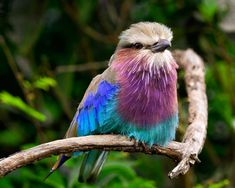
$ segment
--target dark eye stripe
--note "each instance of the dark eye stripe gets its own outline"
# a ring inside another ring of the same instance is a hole
[[[152,45],[157,45],[158,43],[159,42],[156,42]]]
[[[140,49],[144,47],[144,45],[138,42],[137,43],[129,44],[123,47],[125,48],[129,48]]]
[[[143,45],[140,43],[136,43],[132,45],[134,46],[133,47],[137,49],[139,49],[143,48]]]

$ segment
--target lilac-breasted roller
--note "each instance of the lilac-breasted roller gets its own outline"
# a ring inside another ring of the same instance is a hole
[[[91,82],[81,102],[66,134],[66,138],[89,135],[113,133],[127,136],[150,146],[156,144],[163,146],[175,138],[175,134],[178,123],[178,110],[176,84],[177,80],[177,65],[171,53],[167,48],[171,46],[172,34],[171,30],[164,25],[154,22],[141,22],[132,25],[119,36],[119,42],[116,49],[109,62],[109,67],[101,74],[95,77]],[[85,153],[85,157],[80,170],[79,181],[84,182],[91,182],[95,180],[101,169],[107,156],[108,151],[103,151],[93,150]],[[59,167],[68,159],[72,156],[83,154],[81,151],[77,153],[61,155],[56,163],[51,170],[52,172]]]

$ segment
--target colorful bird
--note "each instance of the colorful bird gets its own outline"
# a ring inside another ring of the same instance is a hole
[[[115,51],[109,62],[109,67],[101,74],[95,77],[91,82],[80,104],[68,130],[65,137],[73,137],[89,135],[114,133],[117,134],[125,135],[149,146],[156,144],[163,146],[175,138],[175,134],[178,123],[178,114],[177,91],[176,87],[177,79],[177,65],[171,53],[167,48],[171,46],[172,32],[169,28],[162,24],[154,22],[141,22],[132,25],[119,36],[119,42]],[[87,152],[80,169],[79,182],[94,182],[104,163],[108,153],[107,151],[101,151],[96,150]],[[78,152],[73,154],[61,155],[56,163],[51,170],[50,174],[62,165],[68,159],[74,155],[80,155],[84,153]]]

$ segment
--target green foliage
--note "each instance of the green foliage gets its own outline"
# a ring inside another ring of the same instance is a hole
[[[140,21],[154,21],[161,22],[171,27],[174,34],[173,47],[183,49],[192,48],[202,56],[206,63],[206,74],[207,94],[209,107],[208,132],[206,144],[200,156],[202,163],[196,164],[191,173],[175,181],[167,179],[167,173],[172,169],[174,164],[164,157],[160,157],[135,154],[130,155],[119,152],[112,152],[96,184],[90,185],[78,183],[77,178],[81,157],[69,160],[59,172],[55,172],[46,182],[42,181],[57,157],[46,159],[18,170],[0,180],[0,187],[24,187],[48,188],[77,187],[91,188],[100,187],[177,187],[184,188],[193,187],[198,188],[235,187],[231,168],[234,167],[235,130],[233,125],[235,120],[235,40],[233,34],[228,35],[220,27],[220,22],[226,14],[221,3],[215,0],[168,0],[130,1],[116,0],[112,1],[96,0],[59,1],[55,0],[35,1],[20,0],[10,1],[1,1],[0,12],[0,90],[0,141],[1,149],[0,156],[5,157],[20,150],[29,148],[44,142],[58,139],[63,137],[91,79],[104,70],[93,70],[81,71],[87,68],[86,63],[94,62],[98,65],[102,61],[108,60],[114,52],[120,32],[125,29],[132,23]],[[179,85],[178,92],[180,108],[180,127],[177,139],[181,140],[187,123],[187,101],[182,72],[179,72]],[[73,64],[76,68],[66,67]],[[76,65],[83,68],[78,70]]]
[[[19,127],[14,127],[14,128],[10,130],[12,131],[7,130],[3,130],[1,133],[0,142],[0,144],[6,147],[16,147],[21,143],[22,143],[24,139],[22,135],[24,134],[24,131]],[[10,138],[11,139],[6,139],[6,138]],[[15,136],[12,136],[13,135]]]
[[[207,69],[206,80],[207,78],[207,84],[209,88],[210,89],[208,94],[210,98],[208,99],[213,101],[214,102],[210,104],[210,108],[214,110],[211,112],[214,116],[214,121],[217,118],[223,119],[228,125],[231,125],[233,118],[233,112],[232,107],[230,103],[231,98],[230,93],[225,91],[230,89],[230,88],[229,84],[233,84],[228,82],[227,75],[231,74],[228,67],[226,67],[224,62],[217,62],[217,66],[218,70],[220,73],[215,78],[215,70],[211,69]],[[225,92],[221,92],[221,87],[225,89],[223,89]],[[220,87],[218,87],[218,82],[220,82]],[[223,108],[219,107],[223,106]],[[230,76],[233,77],[233,75]]]
[[[215,183],[211,183],[207,186],[200,185],[200,184],[195,186],[194,188],[225,188],[229,185],[229,181],[230,180],[227,179],[223,180],[219,182]]]
[[[24,86],[28,89],[39,89],[43,90],[48,91],[50,87],[55,87],[57,84],[56,80],[52,79],[54,78],[46,77],[42,77],[38,79],[35,82],[31,83],[28,81],[24,81]]]
[[[112,188],[124,187],[131,188],[155,188],[156,186],[154,181],[145,179],[138,176],[134,170],[135,162],[128,159],[128,155],[123,153],[113,152],[108,158],[108,160],[104,167],[98,180],[95,185],[90,185],[77,182],[78,169],[80,165],[81,159],[73,159],[67,164],[66,162],[64,169],[68,170],[70,173],[68,177],[68,181],[66,181],[62,173],[56,172],[49,177],[46,181],[42,181],[48,172],[49,167],[45,168],[44,165],[46,165],[49,159],[45,159],[39,162],[32,166],[30,166],[35,168],[21,168],[18,172],[11,174],[4,179],[4,181],[0,181],[0,187],[15,187],[17,184],[17,187],[25,187],[30,185],[35,184],[39,187],[50,188],[73,188],[77,187],[86,188],[93,188],[97,187]],[[18,178],[20,174],[20,181]]]
[[[34,118],[42,122],[45,121],[46,118],[45,115],[39,112],[25,103],[21,98],[17,97],[16,97],[5,91],[4,91],[0,93],[0,103],[4,104],[11,107],[14,107],[22,111],[29,116]]]
[[[199,8],[199,10],[200,14],[204,20],[210,23],[212,22],[215,15],[219,10],[217,1],[215,0],[202,0],[202,1],[198,8]]]
[[[81,22],[81,23],[85,23],[85,24],[90,22],[92,19],[92,11],[93,13],[96,7],[96,1],[89,1],[79,0],[77,1],[76,2],[77,8],[78,6],[80,10],[81,10],[77,16]]]

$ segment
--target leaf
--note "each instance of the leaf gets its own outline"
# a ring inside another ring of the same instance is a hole
[[[214,183],[207,188],[225,188],[226,185],[226,188],[229,184],[229,180],[228,179],[224,179],[226,180],[223,180],[217,183]]]
[[[2,130],[0,134],[0,144],[7,148],[7,147],[11,147],[15,146],[16,147],[24,141],[25,137],[24,138],[24,133],[20,127],[12,127],[10,131],[8,130]]]
[[[99,181],[97,182],[100,187],[107,187],[111,188],[122,187],[134,187],[132,188],[144,187],[149,188],[156,187],[154,181],[152,181],[139,177],[134,170],[135,162],[131,161],[130,162],[127,156],[129,155],[123,155],[123,153],[113,152],[112,151],[111,156],[112,160],[108,160],[105,164],[104,167],[101,172],[99,179]]]
[[[2,187],[7,188],[14,188],[14,184],[13,186],[11,182],[9,179],[1,179],[0,183],[0,187],[4,188]]]
[[[216,0],[203,0],[201,4],[200,4],[198,8],[199,8],[199,11],[201,15],[204,19],[204,20],[208,22],[212,22],[215,15],[218,10],[218,6]]]
[[[42,77],[40,78],[33,83],[33,86],[36,88],[41,89],[47,91],[48,91],[50,87],[54,87],[58,84],[57,83],[53,78],[47,77]]]
[[[14,107],[22,111],[26,114],[42,122],[44,122],[46,119],[45,115],[39,112],[28,105],[19,97],[14,96],[9,93],[5,91],[1,92],[0,93],[0,103],[10,106]]]

